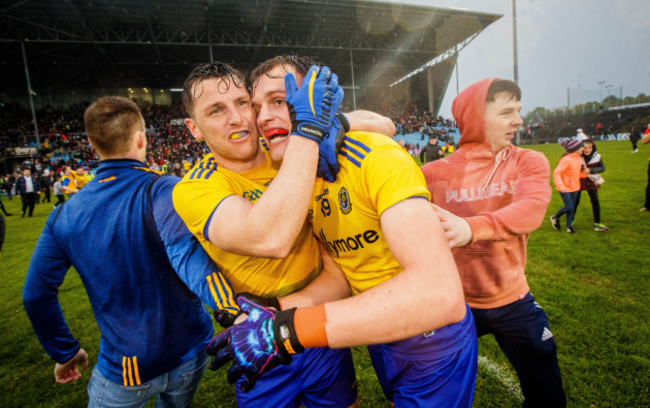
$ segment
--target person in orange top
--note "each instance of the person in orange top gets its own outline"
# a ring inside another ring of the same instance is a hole
[[[445,158],[428,163],[421,168],[435,209],[441,221],[459,271],[466,301],[470,306],[479,336],[492,334],[517,373],[524,397],[523,407],[565,407],[566,403],[556,352],[556,347],[546,314],[530,292],[525,273],[527,240],[530,234],[542,224],[551,196],[550,165],[542,153],[513,146],[512,141],[517,130],[523,123],[519,113],[521,108],[521,89],[512,81],[492,78],[478,81],[461,92],[452,104],[452,112],[460,131],[459,149]]]
[[[576,139],[564,139],[560,144],[564,147],[566,151],[553,172],[553,181],[562,198],[564,205],[556,214],[549,218],[554,229],[561,230],[560,220],[560,216],[567,215],[566,233],[574,233],[573,223],[575,215],[575,204],[581,189],[580,180],[584,167],[581,157],[583,146],[583,141]]]

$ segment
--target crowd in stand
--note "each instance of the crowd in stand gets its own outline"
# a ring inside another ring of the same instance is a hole
[[[559,114],[553,116],[539,117],[533,122],[528,125],[526,134],[537,142],[555,142],[558,138],[569,137],[575,133],[575,129],[581,128],[595,140],[605,140],[607,135],[618,133],[627,133],[634,125],[638,128],[646,123],[646,119],[650,114],[650,106],[628,108],[624,110],[606,110],[600,107],[596,112]]]
[[[26,161],[4,177],[13,182],[21,168],[30,168],[34,174],[59,174],[66,166],[74,170],[81,167],[91,170],[97,166],[98,158],[83,132],[83,113],[86,106],[80,103],[63,109],[45,108],[37,112],[39,127],[40,145],[36,145],[35,138],[26,136],[34,134],[31,113],[17,105],[3,104],[0,117],[0,149],[32,146],[37,149],[36,156]],[[149,148],[148,163],[154,169],[182,175],[196,159],[203,156],[206,152],[204,144],[196,141],[182,123],[176,121],[186,116],[181,105],[174,105],[170,107],[155,105],[143,107],[143,115],[147,124],[147,135]],[[457,126],[453,121],[433,116],[430,112],[417,108],[414,104],[398,107],[390,107],[386,114],[391,116],[395,122],[398,134],[422,132],[422,140],[426,142],[432,134],[443,144],[454,139],[447,134]],[[405,146],[413,150],[418,146]]]
[[[9,195],[22,169],[29,168],[33,174],[45,179],[43,185],[53,185],[55,174],[63,175],[64,169],[68,167],[73,170],[83,168],[91,172],[98,164],[99,158],[85,136],[83,126],[83,114],[86,104],[76,104],[66,108],[55,109],[50,107],[37,111],[41,144],[37,146],[33,137],[34,132],[31,112],[16,105],[2,103],[0,111],[0,149],[30,146],[36,148],[36,155],[12,169],[8,169],[7,174],[1,176],[2,192]],[[165,106],[142,106],[143,115],[147,124],[147,135],[149,150],[147,164],[153,169],[182,176],[198,158],[202,157],[207,151],[204,144],[195,140],[180,119],[186,116],[181,105]],[[396,141],[400,135],[420,132],[422,144],[407,143],[404,147],[415,156],[419,153],[419,147],[426,144],[431,136],[435,137],[446,154],[448,146],[454,146],[454,138],[451,133],[457,131],[455,122],[440,116],[436,117],[428,111],[411,104],[396,106],[387,106],[385,114],[393,119],[397,130]],[[629,118],[616,112],[603,112],[600,117],[585,117],[589,122],[584,125],[591,135],[605,134],[613,129],[615,125],[629,122]],[[533,129],[549,131],[560,118],[549,118],[542,124],[532,124]]]
[[[398,134],[404,134],[416,132],[422,133],[422,140],[427,140],[430,136],[434,136],[441,142],[453,142],[453,138],[449,137],[449,131],[453,131],[457,126],[455,122],[449,119],[445,119],[440,116],[436,117],[429,111],[423,110],[412,104],[400,107],[391,107],[389,114],[396,126]]]
[[[99,159],[95,151],[90,145],[83,131],[83,113],[86,106],[82,104],[63,109],[46,108],[37,113],[39,125],[40,145],[36,145],[35,140],[29,140],[26,135],[33,135],[33,124],[30,113],[15,106],[3,106],[0,122],[0,131],[1,149],[21,147],[35,147],[36,154],[8,171],[6,175],[2,175],[2,190],[5,195],[15,194],[15,183],[24,169],[28,169],[43,180],[43,185],[52,185],[56,174],[62,175],[67,167],[75,171],[80,168],[90,171],[97,167]],[[203,156],[206,152],[204,144],[196,141],[182,123],[173,124],[174,120],[185,116],[180,107],[149,106],[143,108],[143,115],[147,124],[147,136],[149,151],[147,158],[148,165],[154,169],[182,176],[196,159]]]

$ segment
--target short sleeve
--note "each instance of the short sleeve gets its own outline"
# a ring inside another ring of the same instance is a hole
[[[430,199],[430,194],[426,187],[423,175],[412,157],[407,153],[396,146],[386,145],[373,150],[363,162],[363,172],[368,193],[374,207],[380,216],[388,208],[395,204],[408,198],[417,197]]]

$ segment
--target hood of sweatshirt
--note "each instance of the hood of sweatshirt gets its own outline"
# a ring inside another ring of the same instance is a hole
[[[489,87],[498,78],[489,78],[477,82],[463,90],[455,99],[452,104],[452,114],[457,123],[461,136],[459,140],[459,148],[458,153],[470,160],[490,160],[494,157],[485,130],[485,117],[486,99]]]
[[[466,160],[476,162],[493,162],[493,168],[485,182],[485,187],[490,183],[499,166],[510,157],[515,148],[512,144],[496,153],[492,152],[491,145],[487,138],[485,122],[486,96],[491,85],[497,78],[489,78],[477,82],[467,88],[456,97],[452,104],[452,113],[457,123],[461,136],[459,140],[459,150],[455,153]]]

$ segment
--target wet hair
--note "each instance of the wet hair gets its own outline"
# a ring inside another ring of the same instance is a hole
[[[186,79],[183,86],[182,99],[183,106],[190,117],[194,115],[194,103],[201,95],[203,91],[202,84],[205,80],[214,78],[219,80],[218,89],[223,90],[223,93],[227,92],[231,85],[241,88],[245,88],[246,81],[243,73],[228,64],[220,62],[214,62],[201,64],[195,67]]]
[[[103,96],[93,103],[85,110],[84,119],[86,133],[90,142],[100,155],[109,155],[124,154],[130,150],[132,136],[135,131],[145,131],[144,120],[139,107],[129,99],[117,96]]]
[[[255,87],[259,79],[263,74],[272,79],[272,77],[268,72],[278,66],[282,66],[286,72],[288,67],[292,67],[296,73],[304,77],[312,65],[320,65],[314,58],[305,56],[299,56],[292,54],[288,54],[286,55],[280,55],[269,59],[263,62],[250,72],[247,79],[248,88],[252,91]]]
[[[515,82],[508,80],[498,79],[493,81],[488,90],[486,98],[486,102],[494,102],[496,95],[503,92],[507,93],[512,100],[521,101],[521,91],[519,87]]]

